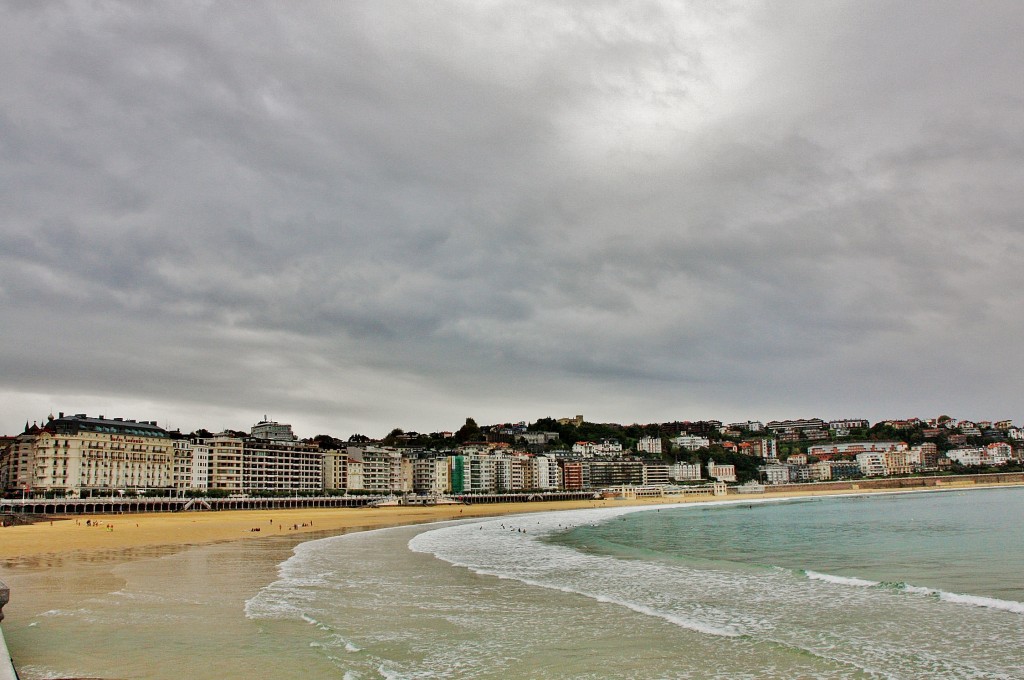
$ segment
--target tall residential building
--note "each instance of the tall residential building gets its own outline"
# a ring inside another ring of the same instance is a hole
[[[36,425],[30,426],[26,425],[25,431],[8,442],[5,449],[0,457],[0,476],[4,480],[1,488],[26,494],[32,489],[32,464],[35,440],[40,430]]]
[[[402,456],[398,450],[378,447],[348,447],[348,489],[385,493],[399,492],[412,489],[412,467],[408,468],[408,475],[403,475]],[[409,489],[404,489],[403,479],[407,476]]]
[[[770,437],[764,437],[750,441],[752,445],[750,453],[765,460],[774,460],[778,458],[777,439]]]
[[[589,487],[589,467],[585,467],[583,462],[579,461],[560,461],[559,464],[562,472],[563,488],[568,491],[578,491]]]
[[[527,488],[541,490],[556,490],[562,487],[561,472],[555,457],[539,455],[541,456],[535,456],[530,459],[530,481]]]
[[[590,471],[590,488],[603,488],[621,486],[635,486],[644,484],[644,464],[639,461],[616,460],[612,461],[600,460],[596,460],[585,463]]]
[[[243,440],[242,463],[242,486],[245,492],[264,491],[289,492],[304,492],[323,490],[323,455],[317,445],[279,439],[262,439],[251,437]]]
[[[669,484],[670,468],[669,464],[653,463],[644,463],[643,468],[643,484],[647,486],[663,486]]]
[[[209,489],[209,447],[200,439],[192,439],[178,438],[173,440],[174,450],[174,463],[173,484],[176,491],[204,491]]]
[[[323,465],[323,481],[324,489],[329,490],[344,490],[349,488],[347,484],[348,454],[347,450],[340,450],[332,449],[322,451],[323,457],[322,461]]]
[[[454,493],[479,492],[492,492],[496,491],[495,466],[495,458],[485,454],[466,454],[449,457],[451,473],[451,488]]]
[[[214,490],[225,491],[229,493],[243,493],[245,489],[243,481],[243,458],[244,440],[227,432],[222,432],[200,441],[207,447],[209,471],[208,478],[208,488]]]
[[[448,457],[438,456],[429,457],[425,456],[412,459],[413,471],[413,490],[419,494],[436,495],[448,493],[451,489],[449,462]]]

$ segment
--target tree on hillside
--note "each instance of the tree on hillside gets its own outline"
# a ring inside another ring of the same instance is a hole
[[[479,427],[473,418],[467,417],[465,424],[456,432],[455,439],[460,443],[464,443],[468,441],[474,441],[479,439],[481,431]]]
[[[337,449],[342,446],[342,442],[332,436],[325,434],[320,434],[312,438],[312,441],[318,444],[321,449]]]

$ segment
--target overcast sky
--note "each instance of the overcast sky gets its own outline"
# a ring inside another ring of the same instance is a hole
[[[0,431],[11,435],[52,410],[152,420],[171,428],[245,429],[265,416],[293,424],[298,435],[454,430],[470,415],[482,424],[582,414],[590,421],[886,417],[1024,418],[1020,353],[1024,329],[1024,4],[1018,2],[479,2],[244,2],[5,2],[0,9]]]

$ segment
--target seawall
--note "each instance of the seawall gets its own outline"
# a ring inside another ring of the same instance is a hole
[[[3,636],[2,629],[0,629],[0,680],[17,680],[17,675],[15,670]],[[3,618],[2,608],[9,600],[9,588],[0,580],[0,622]]]

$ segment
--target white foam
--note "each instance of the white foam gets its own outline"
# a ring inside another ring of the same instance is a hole
[[[672,602],[662,601],[664,580],[679,576],[674,568],[652,562],[632,562],[627,570],[620,559],[611,556],[590,554],[542,541],[544,537],[583,525],[592,526],[621,515],[655,509],[635,506],[583,510],[508,517],[452,526],[421,533],[409,540],[409,548],[415,552],[429,553],[455,566],[466,568],[478,574],[513,580],[529,585],[584,596],[600,602],[621,606],[641,614],[659,618],[682,628],[709,635],[728,637],[738,637],[745,632],[733,621],[731,613],[701,608],[697,602],[679,600]],[[691,504],[674,504],[660,508],[695,507]]]
[[[841,585],[859,587],[872,587],[880,585],[880,581],[874,581],[860,578],[839,576],[817,572],[808,570],[804,572],[809,579],[822,581]]]
[[[904,587],[908,592],[924,592],[936,596],[942,601],[952,603],[998,610],[1018,614],[1024,614],[1024,603],[974,595],[961,594],[923,588],[915,588],[911,591],[911,587]]]
[[[906,584],[898,584],[900,591],[911,594],[935,597],[944,602],[980,607],[1020,614],[1024,614],[1024,603],[981,596],[953,593],[931,588]],[[809,579],[856,587],[873,587],[881,585],[881,582],[852,577],[846,577],[827,574],[806,570],[805,574]]]

